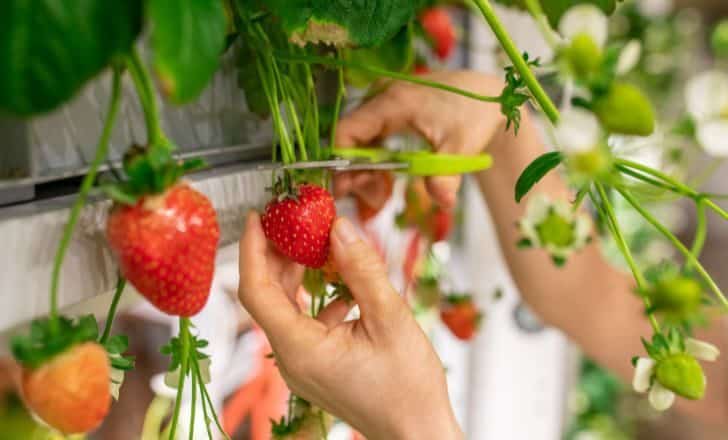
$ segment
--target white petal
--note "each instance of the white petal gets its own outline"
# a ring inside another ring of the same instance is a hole
[[[578,215],[575,220],[575,245],[580,248],[585,244],[591,233],[592,229],[592,223],[590,218],[586,215]]]
[[[603,47],[606,43],[608,35],[608,20],[605,14],[598,7],[588,4],[582,4],[570,8],[563,16],[559,24],[559,32],[567,39],[571,40],[576,36],[582,34],[589,35],[599,47]]]
[[[180,375],[180,367],[178,367],[172,371],[168,371],[164,376],[164,384],[170,388],[177,389],[179,381]]]
[[[647,17],[654,18],[659,18],[668,15],[674,8],[674,0],[641,0],[635,3],[641,14]]]
[[[110,391],[112,396],[115,400],[119,400],[119,392],[124,380],[124,371],[116,368],[112,368],[110,376]]]
[[[567,153],[576,153],[590,151],[598,144],[601,131],[599,122],[594,115],[586,110],[578,108],[573,108],[564,112],[554,132],[556,143],[561,150]]]
[[[653,375],[656,363],[653,359],[641,357],[638,360],[636,365],[632,383],[634,391],[641,393],[647,392],[650,388],[652,375]]]
[[[642,46],[640,40],[632,40],[626,44],[619,56],[616,68],[617,74],[624,75],[634,69],[640,60],[642,52]]]
[[[716,361],[721,351],[714,345],[706,342],[691,338],[686,338],[685,341],[686,352],[698,359],[706,361]]]
[[[696,136],[699,143],[708,154],[715,157],[728,157],[728,120],[715,119],[707,122],[699,123],[696,132]]]
[[[659,382],[655,381],[652,387],[648,396],[648,399],[653,408],[659,411],[664,411],[670,408],[674,402],[675,398],[675,394],[671,391],[661,385]]]
[[[526,211],[526,218],[534,225],[538,224],[547,216],[552,205],[550,199],[541,193],[539,193],[529,199]]]
[[[715,70],[710,70],[699,74],[690,79],[686,86],[685,92],[687,111],[698,121],[716,118],[728,108],[728,74]]]

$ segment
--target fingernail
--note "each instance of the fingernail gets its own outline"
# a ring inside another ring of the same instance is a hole
[[[345,245],[353,243],[360,239],[357,231],[351,222],[344,218],[338,219],[334,225],[334,231],[333,229],[334,236],[338,241]]]

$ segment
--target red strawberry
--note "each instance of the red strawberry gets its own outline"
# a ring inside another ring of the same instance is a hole
[[[111,246],[117,255],[122,273],[152,304],[165,313],[177,316],[192,316],[199,312],[207,301],[213,276],[216,250],[220,234],[214,209],[206,197],[186,184],[180,183],[170,188],[161,195],[143,197],[135,206],[120,206],[111,213],[107,226],[107,235]]]
[[[450,211],[439,208],[432,213],[430,220],[431,224],[430,226],[432,238],[434,242],[442,241],[447,239],[451,232],[453,224],[453,216]]]
[[[106,350],[99,343],[87,342],[72,347],[34,369],[24,367],[22,378],[22,393],[27,406],[46,423],[64,434],[74,434],[90,432],[100,425],[109,411],[111,401],[110,386],[110,366]]]
[[[265,235],[273,244],[277,250],[295,262],[311,268],[321,268],[326,262],[329,254],[330,234],[336,212],[334,200],[330,193],[322,187],[311,184],[303,184],[294,189],[295,194],[279,197],[269,202],[262,217],[262,224]]]
[[[471,296],[467,295],[451,295],[446,299],[446,303],[441,310],[441,318],[443,322],[457,338],[466,341],[472,339],[480,325],[482,318],[482,314],[473,302]]]
[[[439,59],[444,60],[448,59],[452,54],[457,41],[457,37],[454,25],[450,16],[444,8],[434,7],[424,11],[420,17],[421,24],[427,35],[433,41],[435,53]]]
[[[414,73],[417,75],[424,75],[430,73],[431,73],[431,69],[425,64],[418,64],[420,63],[414,65]]]

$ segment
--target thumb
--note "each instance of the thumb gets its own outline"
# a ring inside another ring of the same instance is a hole
[[[396,309],[401,300],[389,282],[384,263],[380,255],[370,246],[361,239],[353,225],[347,219],[341,218],[336,221],[333,229],[331,241],[331,249],[335,264],[343,281],[347,285],[360,309],[361,319],[365,321],[386,319],[387,315]]]

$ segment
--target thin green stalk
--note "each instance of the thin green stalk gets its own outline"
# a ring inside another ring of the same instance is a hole
[[[559,112],[555,105],[543,89],[530,68],[523,58],[521,53],[514,43],[490,4],[489,0],[473,0],[480,11],[513,64],[520,74],[534,98],[538,103],[544,113],[552,123],[556,124],[560,118]]]
[[[190,419],[189,436],[189,440],[194,440],[195,425],[196,411],[197,387],[197,377],[194,373],[191,376],[191,412]]]
[[[624,159],[618,158],[616,161],[617,166],[627,167],[655,177],[665,182],[675,189],[671,189],[671,190],[693,198],[697,197],[700,195],[693,189],[667,174],[640,163]]]
[[[699,260],[701,254],[705,244],[707,236],[707,224],[706,207],[703,200],[698,200],[696,207],[696,228],[695,237],[691,248],[691,252],[695,259]],[[690,267],[689,263],[687,266]]]
[[[200,400],[204,418],[206,431],[208,435],[208,440],[213,440],[212,433],[210,426],[210,419],[207,412],[206,402],[204,398],[201,397],[201,400]],[[198,380],[198,386],[201,388],[205,386],[202,381]],[[197,376],[196,372],[194,370],[192,375]]]
[[[164,143],[160,142],[163,138],[160,125],[155,93],[149,74],[136,50],[132,50],[129,60],[127,64],[137,91],[145,118],[149,145],[159,145]]]
[[[650,185],[681,195],[692,197],[692,194],[687,194],[683,191],[671,185],[658,180],[652,178],[642,173],[632,169],[623,165],[616,165],[615,168],[623,174],[627,175]]]
[[[176,440],[175,436],[176,432],[182,400],[185,379],[189,365],[190,351],[190,336],[189,327],[190,323],[189,318],[180,318],[179,322],[180,326],[179,333],[179,337],[181,345],[181,349],[180,372],[174,410],[170,428],[169,440]]]
[[[610,202],[602,183],[595,182],[595,186],[598,192],[601,203],[598,202],[595,197],[592,197],[593,202],[600,210],[600,212],[610,226],[610,229],[619,248],[632,272],[637,284],[638,291],[644,303],[647,310],[651,310],[651,300],[646,296],[647,288],[647,282],[635,261],[629,248],[629,246],[622,233],[616,216]],[[659,324],[654,314],[648,312],[648,318],[655,334],[661,332]]]
[[[572,205],[572,211],[575,212],[579,210],[582,204],[585,197],[589,194],[590,190],[590,186],[588,185],[583,187],[578,191],[578,192],[574,201]]]
[[[225,438],[229,440],[229,436],[227,434],[224,430],[219,420],[215,410],[214,405],[204,384],[201,374],[198,362],[193,362],[193,367],[195,371],[192,373],[198,375],[198,380],[204,385],[200,387],[201,394],[201,398],[206,400],[210,409],[214,421],[219,431]]]
[[[715,294],[723,306],[728,310],[728,301],[723,294],[721,290],[709,274],[691,252],[677,237],[641,206],[637,200],[633,197],[629,191],[623,188],[617,187],[617,190],[634,209],[664,236],[684,255],[687,264],[693,267],[701,276]]]
[[[721,216],[723,219],[728,220],[728,212],[727,212],[720,207],[713,201],[709,199],[705,199],[704,201],[705,205]]]
[[[72,207],[54,258],[50,287],[50,324],[52,332],[58,329],[58,291],[60,279],[60,272],[77,223],[90,191],[95,181],[100,166],[108,155],[109,141],[119,109],[121,96],[121,71],[114,68],[112,80],[112,93],[103,128],[96,148],[96,152],[88,171],[81,184],[78,195]]]
[[[126,284],[126,279],[119,273],[114,295],[107,315],[104,329],[103,333],[98,343],[103,344],[107,341],[111,331],[118,304]]]
[[[480,101],[496,103],[500,102],[501,97],[493,96],[485,96],[455,87],[399,72],[391,71],[368,65],[327,57],[299,54],[288,54],[280,52],[276,52],[276,58],[284,62],[299,63],[308,63],[347,68],[365,71],[380,76],[433,88],[449,92]]]
[[[337,73],[338,81],[337,92],[334,109],[332,124],[331,128],[330,147],[333,148],[336,146],[335,140],[337,135],[338,121],[340,116],[343,99],[344,95],[346,91],[346,86],[344,80],[344,71],[342,67],[337,67]],[[340,53],[338,55],[340,58]]]
[[[536,22],[544,39],[551,49],[555,49],[559,46],[559,41],[554,31],[551,27],[541,5],[539,0],[524,0],[523,2],[527,10]]]

